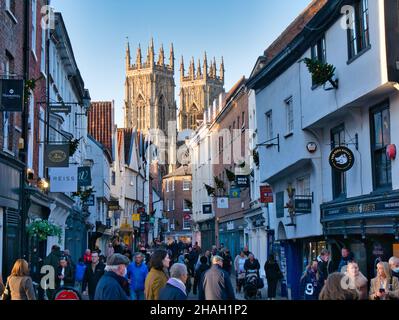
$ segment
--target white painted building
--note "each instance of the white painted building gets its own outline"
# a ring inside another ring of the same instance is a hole
[[[300,295],[297,283],[306,263],[315,258],[324,246],[332,250],[334,264],[339,263],[339,249],[347,245],[353,252],[364,274],[373,277],[374,261],[379,256],[385,259],[394,254],[399,238],[399,201],[399,164],[397,160],[388,160],[385,150],[391,145],[398,145],[399,100],[398,88],[399,74],[399,49],[396,39],[397,35],[398,13],[395,2],[361,0],[354,3],[356,10],[350,10],[357,25],[353,28],[344,28],[345,18],[339,13],[347,1],[328,1],[293,40],[281,46],[282,50],[256,69],[247,85],[256,91],[256,106],[260,163],[260,181],[272,185],[275,201],[274,209],[270,213],[270,228],[275,230],[276,243],[282,263],[288,266],[284,271],[290,295],[297,299]],[[338,79],[338,88],[333,88],[329,82],[324,86],[315,86],[303,58],[310,58],[331,64],[336,68],[333,80]],[[332,168],[329,163],[330,154],[335,147],[348,147],[354,155],[353,167],[344,174]],[[287,190],[290,185],[295,189],[295,200],[305,200],[310,209],[308,213],[295,212],[292,219],[286,207],[290,199]],[[266,49],[265,56],[271,53]]]

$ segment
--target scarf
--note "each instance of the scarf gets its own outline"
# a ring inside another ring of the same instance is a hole
[[[169,284],[179,289],[187,296],[186,289],[186,287],[182,281],[178,279],[174,278],[170,278],[167,282]]]

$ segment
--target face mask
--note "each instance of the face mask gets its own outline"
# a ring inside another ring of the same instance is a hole
[[[399,268],[396,268],[391,270],[395,273],[399,273]]]

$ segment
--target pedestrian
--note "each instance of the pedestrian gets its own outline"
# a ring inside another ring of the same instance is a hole
[[[109,257],[108,257],[104,275],[102,276],[97,285],[95,292],[94,300],[117,300],[124,301],[129,300],[128,283],[126,278],[127,272],[127,268],[129,261],[127,257],[121,254],[116,253]]]
[[[61,257],[59,263],[59,265],[57,269],[56,288],[57,289],[61,288],[62,287],[74,287],[74,273],[71,266],[68,264],[67,259],[66,257]]]
[[[43,263],[43,266],[48,266],[52,267],[52,273],[55,277],[53,279],[49,279],[50,281],[51,282],[55,284],[58,280],[57,276],[57,272],[59,265],[60,258],[62,257],[61,251],[59,246],[57,245],[53,245],[50,253],[45,259]],[[55,290],[53,289],[47,289],[47,295],[48,299],[52,300],[54,298]]]
[[[3,295],[5,288],[2,278],[1,274],[0,276],[0,297]]]
[[[169,278],[168,273],[168,269],[170,265],[170,258],[166,250],[156,250],[151,257],[150,264],[150,270],[147,277],[145,281],[145,300],[159,300],[159,295],[160,291],[166,284]]]
[[[348,278],[348,284],[350,288],[357,290],[359,298],[359,300],[368,300],[368,280],[360,271],[358,263],[354,260],[351,261],[347,263],[347,270],[345,274]]]
[[[318,264],[318,268],[319,272],[322,276],[323,277],[323,281],[326,281],[328,277],[329,274],[333,273],[333,265],[331,262],[330,258],[330,254],[329,250],[325,249],[322,249],[320,254],[317,258]]]
[[[318,300],[318,298],[324,283],[323,279],[318,270],[318,260],[313,260],[307,267],[303,275],[300,280],[300,284],[301,292],[303,296],[304,300]]]
[[[68,264],[69,265],[71,266],[73,271],[75,271],[76,265],[73,260],[71,254],[70,256],[70,251],[67,249],[65,249],[63,253],[63,255],[66,259]]]
[[[83,283],[85,275],[86,269],[87,269],[87,265],[84,263],[83,258],[79,258],[78,264],[76,265],[75,274],[75,287],[78,289],[79,293],[82,293],[83,289]]]
[[[399,258],[394,256],[389,259],[389,263],[388,261],[391,271],[392,277],[396,277],[399,281]]]
[[[341,249],[341,258],[340,262],[338,266],[338,272],[344,272],[346,271],[346,267],[348,262],[354,259],[353,253],[349,251],[351,250],[345,247]]]
[[[276,292],[278,281],[282,279],[283,277],[282,273],[277,262],[276,263],[275,258],[273,254],[270,254],[264,266],[265,273],[268,285],[268,300],[272,300],[276,298]]]
[[[188,267],[188,271],[190,276],[194,277],[195,265],[199,257],[199,254],[195,246],[190,248],[189,249],[189,254],[188,261],[189,259]]]
[[[85,271],[83,283],[83,287],[84,295],[88,295],[90,300],[94,300],[97,286],[100,280],[105,272],[105,264],[100,261],[99,256],[97,252],[93,252],[91,257],[93,261],[87,267]]]
[[[129,280],[130,286],[130,296],[131,300],[144,300],[144,288],[145,280],[148,274],[148,269],[144,261],[144,255],[141,253],[136,253],[134,257],[134,261],[130,263],[127,269],[127,275]]]
[[[248,245],[245,245],[243,250],[246,257],[250,257],[248,256],[252,253],[249,251]]]
[[[330,274],[326,280],[325,284],[321,291],[319,295],[319,300],[358,300],[359,296],[358,291],[350,287],[346,288],[341,284],[345,281],[345,274],[338,272],[334,273]]]
[[[208,259],[206,256],[202,256],[201,258],[200,256],[200,264],[198,268],[196,270],[194,275],[193,294],[196,295],[198,291],[198,287],[202,276],[210,267],[208,263]]]
[[[106,257],[110,257],[111,256],[115,253],[114,250],[113,246],[111,242],[109,242],[107,246],[106,255]]]
[[[223,268],[229,275],[230,277],[231,273],[232,263],[232,258],[230,254],[230,250],[227,248],[225,248],[223,255],[222,253],[223,263]]]
[[[91,251],[90,249],[86,249],[83,259],[84,259],[84,263],[87,264],[91,264],[92,260],[92,256]]]
[[[201,281],[199,287],[199,300],[220,300],[224,301],[231,300],[235,300],[235,296],[233,287],[231,281],[230,277],[227,272],[223,270],[223,258],[219,256],[214,256],[212,259],[212,267],[202,275]]]
[[[12,269],[11,274],[8,278],[6,283],[5,288],[4,294],[7,297],[11,300],[36,300],[35,292],[32,279],[29,273],[29,266],[26,260],[22,259],[18,259],[15,263]],[[5,298],[3,295],[3,300]]]
[[[239,255],[237,255],[234,261],[234,265],[236,277],[236,292],[239,293],[241,292],[241,288],[243,287],[245,279],[245,274],[246,272],[244,268],[245,262],[248,259],[245,255],[243,250],[241,250]]]
[[[258,278],[260,277],[259,272],[260,266],[259,262],[254,256],[252,253],[250,253],[247,260],[245,261],[244,268],[246,272],[250,271],[256,271]]]
[[[166,286],[161,289],[159,295],[159,300],[178,300],[182,301],[187,300],[187,292],[186,285],[188,278],[188,272],[187,268],[185,264],[175,263],[170,269],[170,278],[167,282]]]
[[[384,300],[399,299],[399,282],[396,277],[392,277],[389,266],[388,262],[379,262],[377,265],[377,276],[371,280],[370,290],[369,295],[369,300]]]

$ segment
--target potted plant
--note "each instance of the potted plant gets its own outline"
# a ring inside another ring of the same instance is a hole
[[[60,227],[50,223],[48,220],[37,219],[28,226],[27,229],[28,234],[32,237],[36,237],[39,241],[45,241],[48,237],[53,236],[57,236],[58,238],[58,242],[61,243],[62,239],[62,230]]]

